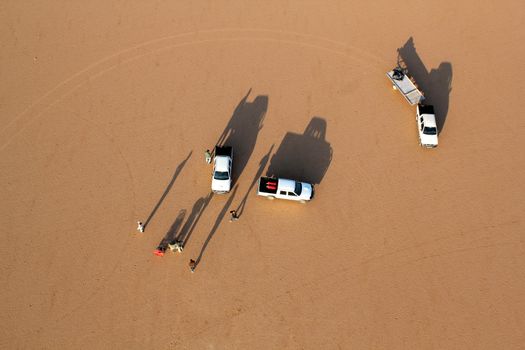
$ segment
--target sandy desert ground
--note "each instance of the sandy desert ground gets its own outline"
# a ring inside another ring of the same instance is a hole
[[[0,226],[0,348],[7,349],[524,349],[525,345],[525,274],[524,217],[525,173],[523,108],[525,65],[525,4],[521,1],[237,1],[56,1],[3,1],[0,5]],[[395,66],[399,53],[437,111],[440,144],[435,150],[418,147],[415,112],[390,85],[384,73]],[[254,185],[259,174],[280,173],[316,183],[315,200],[305,205],[256,197]],[[203,151],[222,139],[235,146],[235,187],[229,195],[210,195],[210,167],[204,163]],[[174,237],[185,239],[185,252],[157,257],[151,253],[159,244]],[[230,224],[227,211],[239,207],[240,220]],[[136,232],[136,220],[148,221],[145,234]],[[194,274],[188,270],[189,258],[200,259]]]

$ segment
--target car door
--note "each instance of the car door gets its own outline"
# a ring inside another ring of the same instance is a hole
[[[286,199],[287,197],[287,192],[283,190],[278,190],[276,194],[276,197],[282,199]]]
[[[293,192],[288,192],[288,199],[293,200],[297,200],[298,198],[297,194],[296,194]]]

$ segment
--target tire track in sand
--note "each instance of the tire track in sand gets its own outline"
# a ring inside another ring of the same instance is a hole
[[[160,52],[186,46],[228,41],[271,42],[293,45],[325,51],[348,59],[347,64],[355,64],[356,61],[368,68],[380,70],[377,66],[381,67],[385,62],[373,54],[354,46],[325,38],[293,32],[261,29],[216,29],[178,34],[150,40],[120,51],[102,58],[63,80],[32,103],[12,120],[0,132],[0,138],[5,141],[0,145],[0,152],[5,150],[8,145],[32,122],[43,116],[49,109],[58,104],[85,84],[120,66]],[[125,163],[132,187],[131,191],[134,199],[133,212],[135,212],[135,181],[129,163],[122,152],[119,145],[115,143],[114,139],[109,131],[103,130],[104,134],[109,140]],[[64,313],[56,319],[57,322],[61,321],[86,306],[103,290],[105,286],[100,286],[81,302]],[[117,270],[121,263],[120,260],[126,249],[122,249],[119,258],[107,276],[106,281]],[[104,129],[93,121],[81,118],[97,126],[100,131]],[[130,242],[128,238],[125,247]]]
[[[364,65],[372,67],[380,66],[386,63],[375,55],[357,47],[344,43],[320,37],[293,32],[258,29],[217,29],[184,33],[150,40],[107,56],[93,63],[62,81],[39,98],[11,120],[0,132],[0,139],[4,140],[0,147],[0,152],[5,150],[14,138],[18,135],[34,120],[40,117],[48,110],[85,84],[119,66],[165,50],[186,46],[224,41],[264,41],[303,46],[321,50],[346,57],[352,61],[357,61]]]

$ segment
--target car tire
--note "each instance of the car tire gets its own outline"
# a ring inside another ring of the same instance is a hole
[[[268,198],[267,196],[268,200],[273,200],[276,198],[273,196],[268,196]]]

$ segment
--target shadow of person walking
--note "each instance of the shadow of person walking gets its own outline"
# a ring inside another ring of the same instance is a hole
[[[191,212],[189,216],[176,239],[177,241],[182,242],[182,245],[185,246],[189,240],[189,239],[205,210],[213,197],[213,192],[210,192],[207,196],[199,198],[194,204]]]
[[[176,236],[178,231],[181,226],[183,221],[186,214],[186,210],[185,209],[181,209],[174,222],[163,238],[160,242],[157,248],[157,250],[164,251],[167,249],[169,243],[176,241]]]
[[[209,243],[212,238],[220,225],[233,201],[237,190],[237,186],[235,186],[232,192],[227,201],[218,215],[216,220],[208,236],[205,241],[197,258],[195,262],[195,268],[198,266]]]
[[[413,38],[411,36],[404,45],[398,49],[398,65],[403,68],[407,69],[409,73],[414,79],[419,87],[424,93],[425,99],[423,103],[433,105],[438,129],[438,132],[441,132],[444,126],[448,112],[449,106],[449,96],[452,89],[451,85],[452,79],[452,66],[450,62],[442,62],[437,69],[431,69],[429,72],[416,51]]]
[[[246,204],[249,193],[251,192],[254,186],[257,182],[259,178],[260,178],[269,160],[270,155],[274,147],[274,145],[272,145],[269,150],[267,154],[261,159],[259,163],[259,167],[246,193],[236,209],[236,214],[238,219],[243,214]]]
[[[264,119],[268,106],[268,96],[264,95],[259,95],[251,102],[246,101],[251,92],[251,88],[237,106],[223,132],[216,143],[217,146],[229,146],[233,147],[233,151],[234,165],[232,171],[232,184],[233,186],[241,175],[253,152],[259,132],[262,128]]]
[[[313,117],[302,134],[288,132],[283,139],[277,151],[272,157],[267,171],[266,176],[273,176],[308,182],[314,184],[319,184],[323,178],[332,160],[332,149],[330,145],[326,140],[326,123],[325,119],[318,117]]]
[[[178,165],[173,176],[161,197],[146,220],[144,224],[144,229],[146,228],[160,206],[164,200],[171,189],[175,181],[187,162],[191,156],[192,155],[192,151],[190,151],[190,152],[186,158]]]

